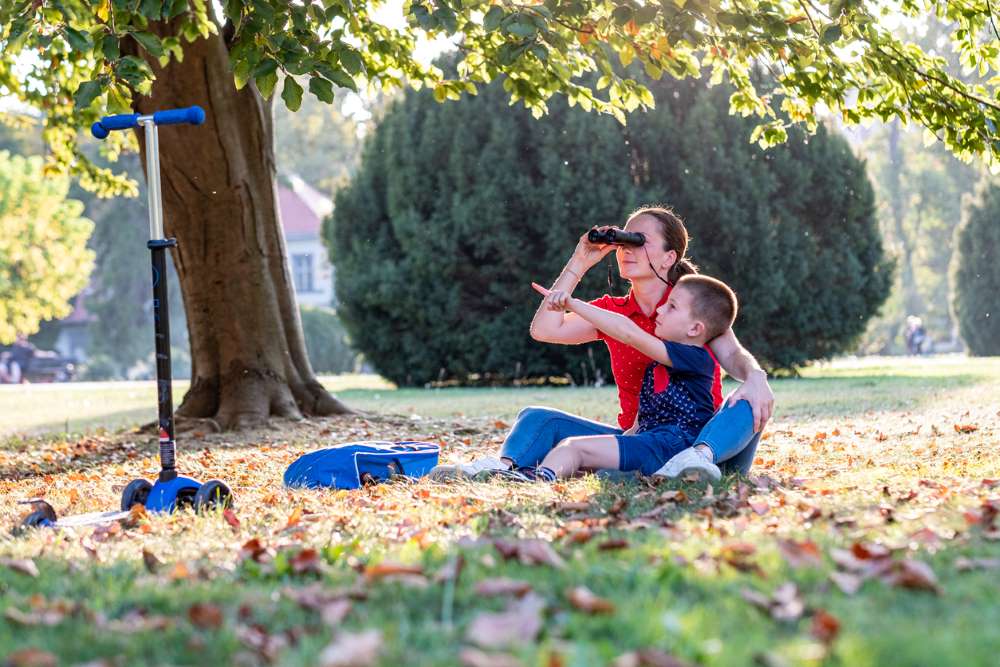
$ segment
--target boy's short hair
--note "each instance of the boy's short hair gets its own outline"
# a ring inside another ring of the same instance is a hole
[[[706,328],[707,337],[706,342],[716,338],[732,326],[736,316],[738,308],[737,298],[733,290],[720,280],[701,274],[684,275],[679,279],[675,287],[682,287],[688,290],[692,297],[692,314],[695,319],[702,321]]]

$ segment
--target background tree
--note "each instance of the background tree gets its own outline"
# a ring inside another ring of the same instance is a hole
[[[727,89],[723,86],[707,89],[699,81],[661,81],[650,85],[656,95],[657,111],[637,115],[627,130],[641,168],[641,201],[667,201],[683,216],[694,240],[689,252],[704,271],[734,286],[742,304],[736,330],[742,342],[772,368],[793,368],[810,360],[826,358],[851,349],[889,292],[891,267],[885,259],[874,209],[874,195],[863,163],[854,157],[846,140],[820,126],[812,138],[793,128],[786,145],[767,151],[746,143],[754,131],[752,120],[726,114]]]
[[[970,207],[966,219],[956,231],[953,270],[954,295],[953,306],[961,332],[971,354],[978,356],[1000,355],[1000,264],[996,261],[1000,250],[1000,187],[994,182],[984,186],[978,202]]]
[[[398,30],[385,26],[372,13],[381,3],[226,0],[220,17],[206,0],[147,2],[65,0],[55,4],[21,0],[0,6],[0,85],[44,113],[51,169],[71,170],[90,188],[129,189],[129,180],[82,159],[75,130],[105,113],[200,104],[208,111],[207,126],[163,137],[165,228],[181,242],[174,256],[184,294],[190,332],[194,378],[177,416],[214,417],[225,426],[257,423],[269,415],[329,414],[346,409],[318,384],[308,363],[277,222],[272,124],[268,102],[283,71],[282,100],[296,110],[304,92],[300,76],[315,96],[330,102],[334,86],[355,87],[359,80],[390,87],[405,83],[433,87],[436,100],[455,98],[502,74],[509,95],[541,115],[553,94],[562,93],[573,103],[624,118],[625,113],[652,102],[651,94],[620,68],[636,60],[654,77],[698,75],[705,67],[734,86],[731,109],[764,119],[754,138],[770,144],[784,140],[789,119],[814,127],[820,102],[854,123],[864,118],[898,116],[925,125],[960,156],[998,159],[996,84],[973,88],[949,75],[937,59],[898,39],[881,22],[885,6],[838,0],[825,9],[790,0],[718,4],[706,0],[642,5],[626,0],[553,0],[537,5],[410,1],[405,8],[411,24]],[[995,72],[1000,45],[979,38],[991,17],[987,0],[937,4],[932,8],[957,24],[951,37],[968,64]],[[452,79],[417,62],[413,56],[418,27],[435,37],[461,35],[461,63]],[[762,62],[775,68],[777,86],[762,97],[750,77],[751,64]],[[927,12],[925,6],[904,2],[888,7],[911,17]],[[112,154],[133,139],[117,133],[109,146]],[[597,71],[594,88],[582,76]]]
[[[93,227],[92,222],[82,217],[83,203],[67,198],[69,179],[65,177],[43,177],[41,158],[12,156],[6,151],[0,151],[0,344],[9,344],[19,335],[37,332],[41,321],[66,316],[71,310],[70,299],[86,285],[93,263],[93,253],[84,247]]]
[[[950,303],[953,286],[949,284],[949,267],[952,260],[954,231],[962,219],[963,203],[972,195],[983,174],[983,165],[963,163],[946,150],[919,126],[904,125],[898,118],[858,132],[857,150],[866,156],[875,189],[879,218],[887,248],[897,262],[898,269],[892,295],[877,318],[873,319],[861,345],[863,351],[887,354],[904,350],[903,334],[906,318],[912,314],[921,317],[936,347],[956,349],[957,326],[952,317]],[[920,21],[896,29],[903,38],[913,40],[926,50],[933,50],[942,58],[949,74],[971,85],[982,85],[986,80],[978,70],[968,68],[947,38],[954,26],[932,15]]]
[[[507,381],[522,376],[573,375],[578,382],[594,375],[593,353],[585,347],[539,345],[529,339],[526,325],[538,304],[529,282],[550,280],[562,266],[578,235],[592,225],[619,223],[639,203],[662,201],[675,206],[695,239],[690,252],[702,268],[732,284],[743,302],[736,332],[770,367],[787,368],[850,349],[888,293],[892,271],[882,252],[871,186],[845,140],[820,128],[810,140],[794,129],[786,145],[767,151],[748,142],[754,122],[727,113],[729,90],[693,81],[662,81],[649,84],[656,97],[657,110],[632,116],[628,128],[555,102],[548,116],[534,122],[525,112],[501,113],[506,103],[499,83],[484,89],[477,98],[443,106],[435,105],[430,92],[412,93],[391,109],[368,143],[355,181],[340,192],[325,231],[338,277],[339,311],[358,346],[380,373],[403,385],[442,379]],[[602,269],[593,270],[579,289],[580,296],[597,296],[607,290]],[[608,378],[605,354],[596,368]]]

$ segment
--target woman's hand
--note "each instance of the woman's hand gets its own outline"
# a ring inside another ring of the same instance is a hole
[[[591,243],[588,239],[589,230],[580,237],[570,261],[570,266],[574,267],[580,271],[581,275],[601,261],[606,255],[615,250],[615,246],[611,244],[597,244]],[[601,230],[609,229],[610,226],[597,227]]]
[[[752,410],[754,422],[754,432],[760,432],[773,413],[774,401],[774,395],[767,381],[766,374],[760,370],[749,375],[739,388],[730,395],[727,401],[728,406],[734,405],[740,400],[747,400]]]

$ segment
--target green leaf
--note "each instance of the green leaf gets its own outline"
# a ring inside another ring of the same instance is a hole
[[[535,44],[528,49],[536,58],[542,62],[547,62],[548,58],[548,51],[544,45],[540,44]]]
[[[92,81],[87,81],[80,84],[74,94],[74,104],[76,108],[82,110],[88,108],[97,96],[102,93],[106,84],[106,80],[99,79]]]
[[[357,52],[350,49],[345,48],[340,51],[340,62],[343,66],[353,77],[363,73],[365,69],[362,58]]]
[[[842,35],[842,27],[837,23],[831,23],[824,26],[821,30],[820,42],[823,44],[831,44],[837,41]]]
[[[164,9],[168,9],[165,3],[160,0],[142,0],[140,8],[140,13],[148,19],[154,21],[162,18]]]
[[[281,96],[287,108],[292,111],[296,111],[300,108],[304,91],[300,84],[290,75],[285,78]]]
[[[72,50],[78,52],[89,51],[92,47],[92,43],[88,34],[82,31],[66,26],[65,29],[65,36]]]
[[[167,18],[172,19],[187,11],[188,7],[188,0],[172,0],[169,10],[167,14]]]
[[[233,65],[234,82],[237,90],[241,90],[249,80],[251,76],[250,67],[251,69],[250,63],[245,60],[241,60]]]
[[[612,20],[619,25],[624,25],[633,18],[633,9],[627,5],[619,5],[612,13]]]
[[[500,22],[505,18],[505,13],[501,6],[497,5],[493,5],[484,17],[483,21],[484,27],[487,32],[495,31],[499,26]]]
[[[110,61],[117,60],[120,56],[119,40],[114,34],[109,34],[104,36],[101,43],[101,50],[105,58]]]
[[[358,92],[357,84],[351,76],[341,70],[334,70],[330,73],[332,81],[340,87],[347,88],[355,92]]]
[[[272,72],[253,76],[257,87],[262,96],[266,98],[270,98],[277,83],[277,73],[272,71]]]
[[[278,62],[271,58],[266,58],[257,66],[253,73],[254,78],[275,73],[278,67]]]
[[[309,85],[309,89],[312,94],[320,100],[327,103],[332,103],[334,99],[333,84],[329,81],[320,77],[311,77]]]
[[[164,52],[162,44],[158,36],[148,32],[132,32],[131,35],[146,51],[155,57],[161,57]]]
[[[537,32],[537,27],[533,24],[518,22],[513,22],[505,27],[505,31],[509,34],[522,38],[529,38],[534,37]]]

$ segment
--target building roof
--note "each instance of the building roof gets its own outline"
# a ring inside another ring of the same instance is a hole
[[[298,238],[319,237],[323,218],[330,214],[333,209],[332,201],[306,183],[299,176],[290,176],[289,185],[279,184],[278,189],[279,208],[286,238]]]

